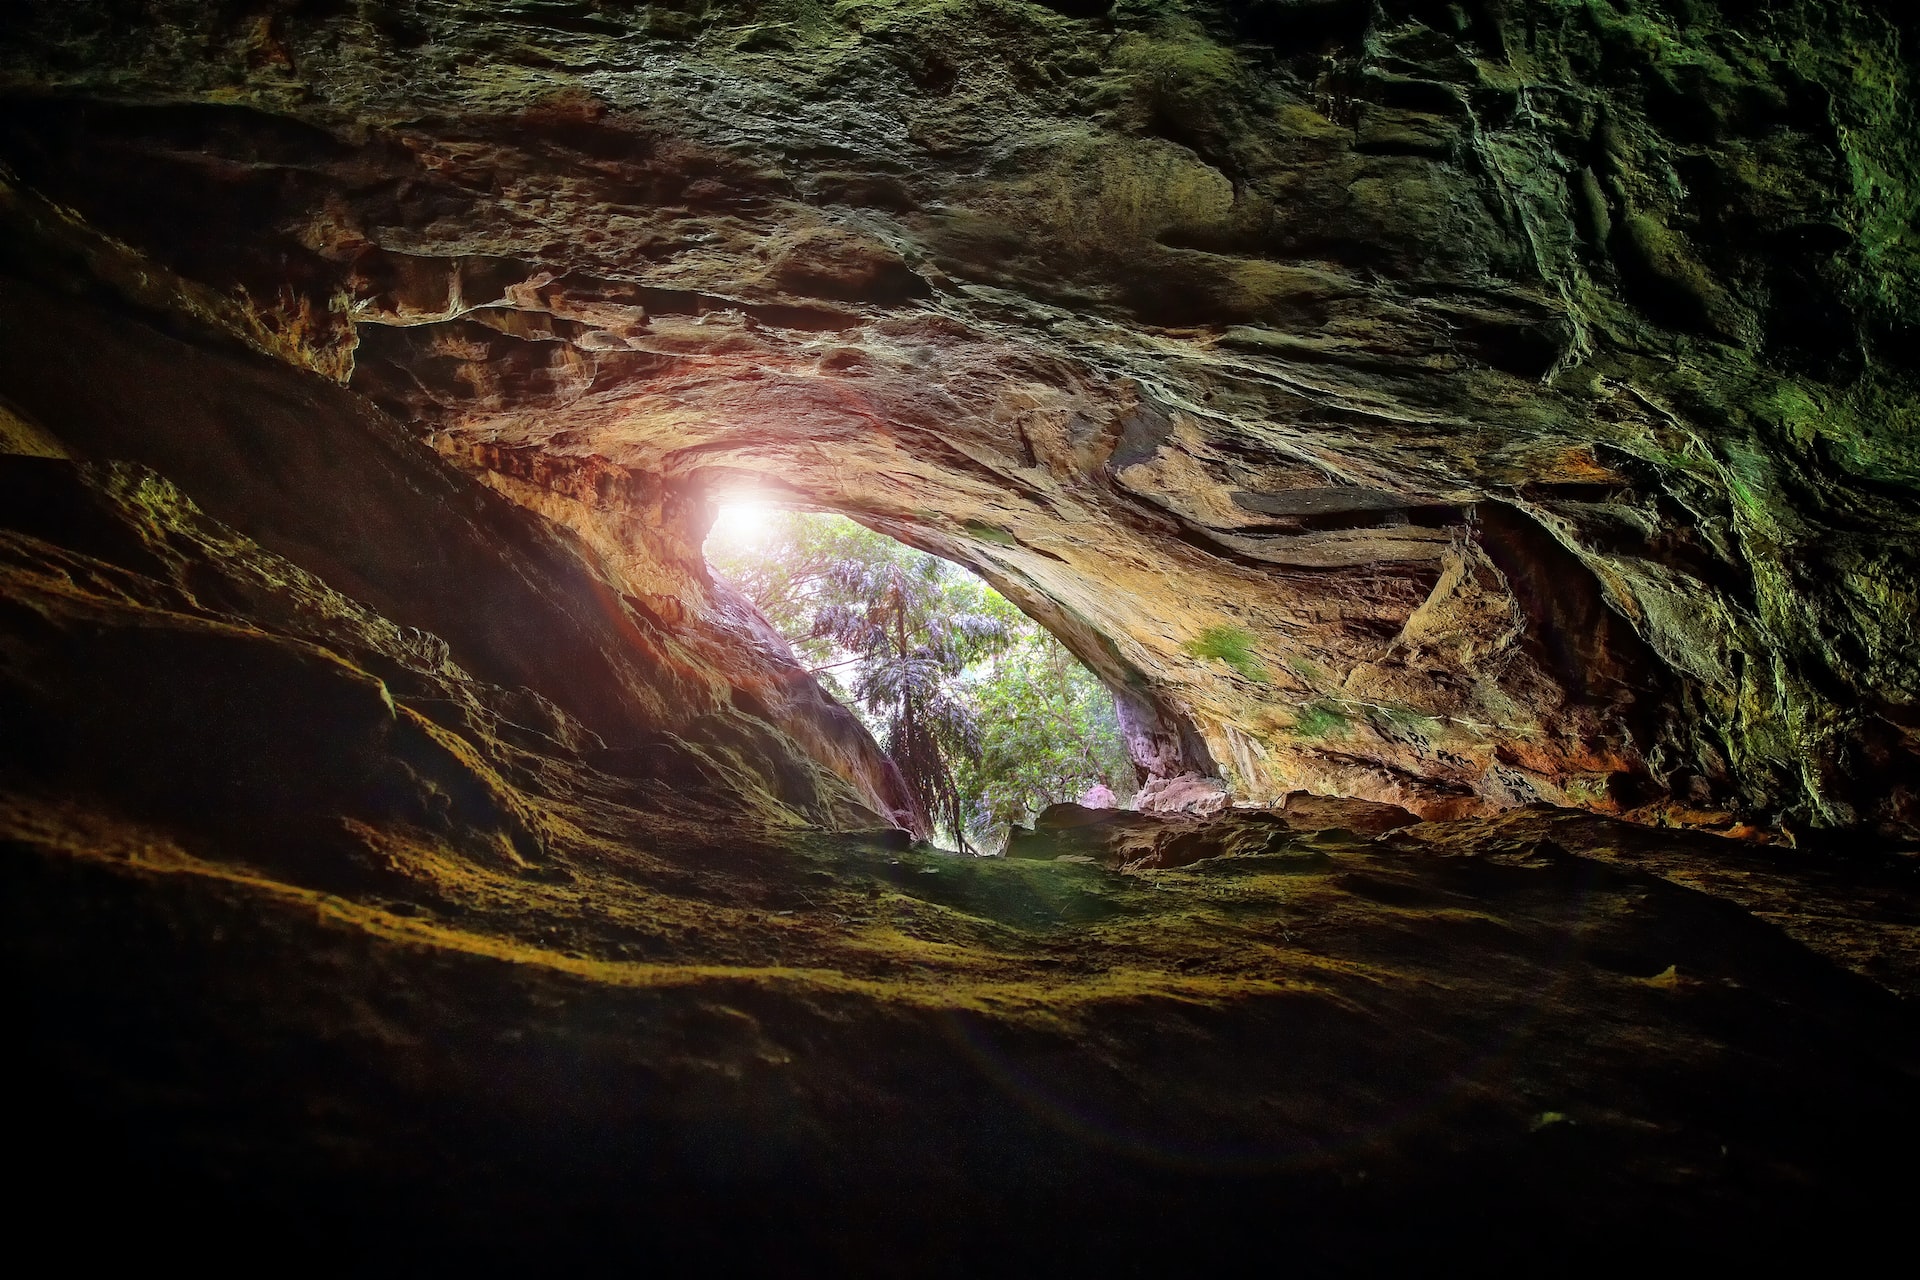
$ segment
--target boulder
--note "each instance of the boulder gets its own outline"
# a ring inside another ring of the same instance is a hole
[[[1206,815],[1218,813],[1230,806],[1232,799],[1225,783],[1220,780],[1189,773],[1172,778],[1152,779],[1143,784],[1132,803],[1132,807],[1143,813]]]

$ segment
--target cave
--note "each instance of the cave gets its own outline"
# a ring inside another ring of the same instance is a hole
[[[1627,1265],[1844,1265],[1908,1247],[1920,1094],[1920,177],[1914,12],[1896,0],[658,0],[19,0],[0,31],[0,796],[19,1232],[82,1259],[661,1269],[793,1275],[1193,1272],[1259,1264],[1362,1275],[1406,1265],[1585,1273]],[[933,848],[885,752],[701,554],[717,504],[745,490],[857,523],[977,573],[1111,688],[1143,797],[1129,808],[1049,808],[990,858]]]

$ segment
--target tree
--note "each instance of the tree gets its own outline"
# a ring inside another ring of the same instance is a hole
[[[982,744],[978,718],[955,685],[966,667],[1004,646],[1010,635],[1004,620],[970,606],[968,584],[955,578],[952,568],[931,555],[841,560],[826,575],[826,602],[814,613],[812,635],[854,655],[858,663],[852,693],[883,726],[882,743],[931,821],[951,834],[963,852],[968,850],[968,807],[954,768],[977,761]]]
[[[758,605],[827,688],[860,715],[898,767],[929,818],[963,850],[1052,803],[1076,798],[1098,781],[1124,794],[1133,780],[1109,693],[1051,635],[966,571],[840,518],[788,512],[776,514],[753,545],[709,543],[711,563]]]
[[[982,837],[1008,823],[1024,822],[1052,803],[1077,799],[1098,783],[1123,796],[1134,788],[1134,772],[1121,735],[1111,693],[1044,630],[1025,618],[1005,649],[968,676],[967,695],[983,728],[982,753],[961,768],[960,786],[972,802],[971,826]]]

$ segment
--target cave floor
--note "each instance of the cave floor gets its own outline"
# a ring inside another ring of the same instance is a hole
[[[211,1214],[256,1232],[355,1257],[607,1258],[795,1273],[975,1273],[1016,1259],[1129,1274],[1164,1256],[1226,1264],[1258,1236],[1309,1270],[1357,1269],[1463,1251],[1482,1265],[1582,1264],[1657,1248],[1754,1259],[1868,1243],[1912,1186],[1920,897],[1899,859],[1816,856],[1540,809],[1365,838],[1343,830],[1270,833],[1249,853],[1244,814],[1215,822],[1223,853],[1177,870],[1120,872],[1076,860],[964,859],[875,839],[750,828],[718,842],[710,824],[623,804],[624,782],[572,765],[551,803],[572,834],[537,865],[488,867],[421,838],[388,835],[386,868],[354,885],[316,888],[281,859],[181,840],[160,825],[16,791],[4,801],[6,937],[32,1097],[24,1128],[47,1205],[95,1204],[157,1246],[194,1240]]]

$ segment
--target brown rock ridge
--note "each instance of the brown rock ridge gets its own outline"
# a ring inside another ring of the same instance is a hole
[[[1299,791],[1278,806],[1234,811],[1213,810],[1194,816],[1112,809],[1096,810],[1073,804],[1057,804],[1040,813],[1031,829],[1015,827],[1004,850],[1008,857],[1096,863],[1113,869],[1138,871],[1177,868],[1213,857],[1258,855],[1287,849],[1303,835],[1330,834],[1333,838],[1375,837],[1420,823],[1416,816],[1395,806],[1354,799],[1328,799]]]

